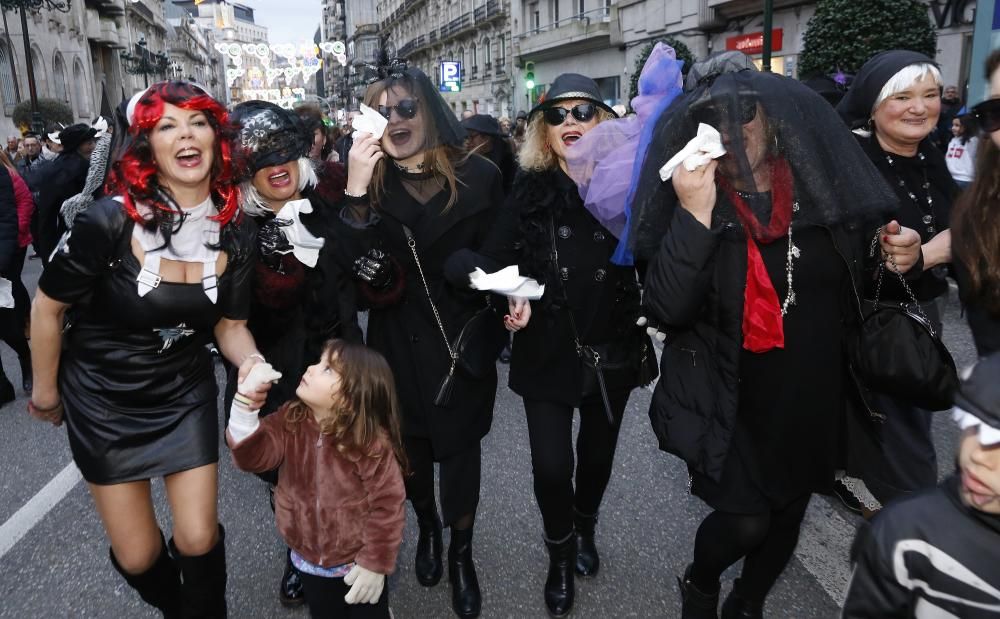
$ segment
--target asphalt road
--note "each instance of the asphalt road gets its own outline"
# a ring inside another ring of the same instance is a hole
[[[46,426],[28,417],[24,395],[0,409],[0,617],[157,617],[110,567],[104,534],[87,491],[73,467],[64,430]],[[598,578],[578,581],[574,617],[677,617],[680,606],[676,578],[690,558],[696,526],[708,509],[688,493],[686,470],[679,460],[658,450],[646,416],[651,393],[642,389],[632,395],[624,422],[613,476],[602,510],[597,536],[603,565]],[[540,518],[533,498],[525,421],[521,401],[503,386],[498,393],[494,427],[484,443],[482,497],[473,546],[483,592],[483,617],[546,617],[541,594],[547,560],[542,542]],[[223,446],[220,470],[220,513],[227,530],[228,598],[232,617],[308,617],[306,610],[281,608],[276,593],[284,557],[262,481],[234,469]],[[849,574],[847,554],[857,519],[833,500],[814,497],[796,555],[768,600],[767,616],[800,619],[834,617]],[[397,572],[390,580],[390,603],[396,618],[451,617],[447,577],[435,588],[420,587],[411,573],[417,527],[410,511]],[[975,353],[952,292],[945,316],[945,338],[961,367],[972,362]],[[950,469],[957,433],[946,414],[936,418],[935,431],[942,474]],[[154,492],[162,528],[169,532],[170,525],[161,483],[154,483]],[[4,346],[0,356],[12,382],[19,384],[16,357]],[[25,281],[32,288],[41,266],[36,259],[26,265]],[[506,384],[506,368],[501,367],[501,385]],[[734,567],[725,579],[738,575]]]

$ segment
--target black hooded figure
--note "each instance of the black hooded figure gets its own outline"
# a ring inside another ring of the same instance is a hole
[[[948,291],[946,276],[951,258],[950,213],[959,190],[948,170],[944,155],[934,144],[932,132],[940,106],[940,85],[936,81],[937,67],[929,57],[913,51],[891,50],[876,55],[861,67],[849,91],[836,109],[854,132],[859,144],[897,196],[899,203],[898,219],[902,225],[915,229],[922,237],[923,270],[912,279],[912,291],[935,331],[941,334],[942,322],[939,301]],[[881,449],[871,455],[873,460],[862,480],[875,499],[882,504],[906,494],[932,487],[937,483],[937,462],[931,432],[932,412],[880,393],[873,393],[870,401],[887,417],[881,433]],[[881,298],[892,302],[911,303],[911,298],[897,281],[889,280],[881,292]]]
[[[502,173],[505,196],[510,194],[517,168],[513,149],[510,143],[503,133],[497,120],[490,115],[482,114],[477,114],[460,121],[468,135],[466,146],[469,151],[485,157],[494,163]]]
[[[32,234],[36,251],[46,265],[62,234],[68,229],[60,216],[60,209],[64,201],[80,193],[85,185],[90,164],[90,156],[96,144],[97,130],[88,124],[74,124],[62,130],[58,136],[64,149],[52,162],[46,165],[35,174],[34,186],[37,190],[36,207],[32,220]]]
[[[473,525],[479,498],[481,461],[480,442],[491,428],[497,380],[493,364],[476,375],[451,363],[452,343],[468,319],[486,306],[486,297],[451,285],[443,278],[443,260],[459,249],[480,247],[504,201],[501,174],[491,162],[463,151],[465,132],[426,75],[398,60],[383,60],[374,70],[363,102],[389,120],[381,140],[359,133],[350,151],[344,217],[357,228],[357,238],[367,255],[356,262],[362,300],[370,307],[367,343],[386,357],[395,377],[400,402],[404,443],[412,475],[406,479],[407,496],[417,514],[419,529],[415,567],[417,579],[424,586],[434,586],[442,576],[442,526],[436,506],[434,487],[434,462],[440,465],[440,498],[445,525],[451,527],[448,568],[454,612],[462,617],[477,617],[481,607],[480,590],[472,558]],[[500,316],[496,315],[494,329],[503,334]]]
[[[648,316],[662,324],[667,337],[649,416],[661,448],[685,460],[692,480],[691,491],[715,510],[701,523],[694,544],[694,557],[681,582],[684,619],[716,618],[721,574],[743,557],[742,573],[722,607],[723,618],[762,617],[765,598],[792,556],[811,493],[831,491],[836,471],[852,465],[841,450],[868,426],[850,400],[843,343],[847,328],[861,319],[861,292],[879,257],[869,258],[869,245],[896,200],[830,105],[806,86],[779,75],[745,70],[707,77],[656,120],[639,175],[632,206],[630,237],[637,259],[649,259],[643,302]],[[667,182],[661,182],[661,166],[694,137],[701,122],[719,130],[726,155],[690,170],[680,165]],[[889,225],[884,249],[891,250],[904,271],[919,259],[916,232]]]

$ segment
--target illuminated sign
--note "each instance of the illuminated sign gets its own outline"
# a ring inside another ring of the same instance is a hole
[[[758,54],[763,53],[763,32],[757,32],[752,34],[730,37],[726,39],[726,49],[739,51],[748,55]],[[783,42],[783,31],[780,27],[772,30],[772,36],[771,47],[772,51],[781,51]]]
[[[461,61],[442,61],[440,65],[440,77],[439,90],[442,92],[461,92]]]

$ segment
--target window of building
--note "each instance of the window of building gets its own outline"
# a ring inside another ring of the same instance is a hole
[[[71,105],[66,78],[65,68],[61,54],[56,53],[53,62],[53,85],[56,98]]]
[[[612,77],[599,78],[595,80],[598,86],[603,102],[608,105],[611,106],[621,103],[620,92],[620,76],[610,76]]]
[[[610,13],[611,0],[603,0],[602,2],[603,12],[603,16],[607,17]]]
[[[82,61],[78,58],[74,60],[73,77],[75,94],[74,95],[77,107],[78,115],[87,118],[91,116],[90,96],[88,90],[90,82],[86,79]]]
[[[5,42],[0,41],[0,96],[2,96],[2,102],[5,108],[12,108],[17,102],[15,94],[14,80],[11,70],[11,64],[8,50]]]
[[[41,62],[41,53],[37,47],[32,47],[31,52],[31,57],[35,76],[36,90],[39,97],[46,97],[50,96],[50,91],[48,81],[46,74],[46,65]]]
[[[503,69],[506,64],[506,44],[505,39],[502,33],[498,39],[498,55],[497,59],[498,69]]]
[[[540,14],[537,2],[530,5],[529,4],[530,23],[530,28],[536,32],[540,29]]]
[[[585,13],[585,0],[577,0],[578,6],[578,15],[582,18]]]
[[[471,72],[473,77],[475,77],[477,73],[478,69],[478,52],[477,45],[473,42],[470,49]]]
[[[560,20],[559,13],[559,0],[551,0],[552,4],[552,20],[554,25],[558,26],[559,18]]]
[[[484,65],[486,69],[491,68],[492,64],[492,43],[489,38],[485,38],[482,43],[483,51],[483,55]]]

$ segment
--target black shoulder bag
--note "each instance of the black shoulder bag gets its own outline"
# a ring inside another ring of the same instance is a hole
[[[916,406],[930,410],[941,410],[951,407],[958,380],[955,362],[920,306],[914,294],[904,278],[895,266],[895,261],[889,256],[894,272],[899,278],[910,299],[909,303],[880,301],[880,293],[885,269],[884,260],[880,261],[872,310],[864,316],[860,325],[848,342],[848,351],[851,372],[864,388],[910,402]],[[881,227],[870,245],[870,256],[874,256],[882,231]]]
[[[449,340],[439,312],[433,299],[416,250],[416,243],[411,230],[404,224],[403,229],[432,311],[444,341],[450,360],[449,369],[440,384],[433,404],[447,408],[450,402],[456,366],[475,379],[485,378],[495,367],[497,357],[507,341],[507,332],[495,311],[489,295],[485,295],[485,305],[474,313],[465,323],[453,341]]]

